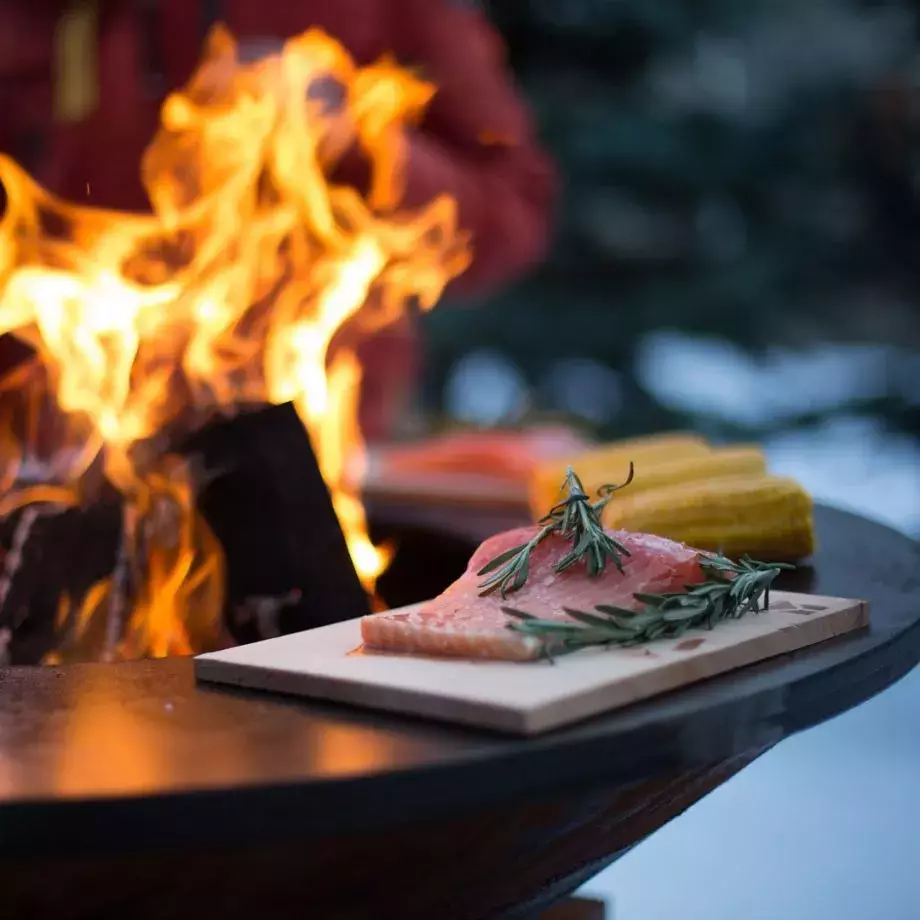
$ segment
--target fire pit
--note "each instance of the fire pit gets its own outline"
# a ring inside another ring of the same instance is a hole
[[[812,570],[799,570],[783,587],[868,599],[872,610],[871,629],[727,675],[537,740],[519,741],[284,699],[195,687],[189,659],[8,669],[0,681],[0,876],[7,916],[174,918],[213,916],[236,918],[495,918],[527,916],[565,894],[784,737],[852,707],[895,681],[920,661],[920,550],[915,543],[880,526],[841,512],[818,509],[819,550]]]

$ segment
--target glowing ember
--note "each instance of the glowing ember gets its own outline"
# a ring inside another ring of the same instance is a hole
[[[44,512],[92,500],[105,480],[126,498],[123,555],[114,575],[91,590],[77,610],[63,597],[58,617],[70,638],[60,653],[82,655],[90,642],[103,657],[187,653],[216,634],[223,576],[220,549],[195,511],[190,472],[164,451],[170,437],[243,404],[293,401],[310,435],[359,575],[369,591],[388,562],[385,551],[369,542],[361,500],[345,486],[344,467],[362,449],[356,411],[362,372],[353,344],[401,316],[410,302],[428,310],[469,260],[466,239],[457,229],[454,201],[444,196],[412,215],[398,210],[405,154],[403,128],[419,117],[435,89],[388,61],[358,69],[340,44],[314,30],[288,42],[278,54],[254,64],[239,64],[235,40],[221,27],[210,35],[201,65],[187,87],[165,100],[160,129],[144,156],[142,173],[154,214],[113,213],[62,202],[38,187],[14,162],[0,156],[0,175],[9,203],[0,226],[0,333],[11,332],[35,349],[38,358],[3,381],[3,514],[30,504]],[[328,180],[339,159],[356,144],[372,168],[368,195]],[[338,89],[339,103],[323,100],[322,88]],[[344,328],[343,345],[329,351],[333,335]]]

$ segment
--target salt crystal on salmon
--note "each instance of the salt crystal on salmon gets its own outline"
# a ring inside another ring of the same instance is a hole
[[[464,574],[436,598],[414,611],[386,612],[362,618],[362,638],[366,647],[396,652],[477,659],[530,660],[540,656],[542,646],[537,638],[507,629],[510,619],[501,607],[514,606],[542,619],[569,621],[564,607],[590,611],[596,604],[609,604],[636,610],[642,605],[633,597],[637,593],[668,593],[705,580],[698,551],[679,543],[653,535],[613,531],[608,533],[630,552],[622,560],[622,573],[611,563],[597,577],[589,577],[584,562],[558,573],[553,570],[556,563],[572,550],[572,543],[553,532],[532,551],[529,576],[524,586],[503,599],[499,591],[480,597],[481,569],[496,556],[531,539],[538,532],[535,526],[506,531],[485,541],[472,556]]]

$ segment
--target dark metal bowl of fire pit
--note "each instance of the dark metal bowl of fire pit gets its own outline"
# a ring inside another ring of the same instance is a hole
[[[756,665],[538,739],[513,740],[422,722],[287,699],[195,686],[190,659],[12,669],[0,672],[0,825],[2,916],[74,918],[435,918],[442,920],[528,916],[571,890],[783,738],[856,705],[899,679],[920,660],[920,548],[906,537],[844,512],[817,509],[820,546],[812,567],[796,571],[783,587],[868,599],[873,623],[868,630]]]

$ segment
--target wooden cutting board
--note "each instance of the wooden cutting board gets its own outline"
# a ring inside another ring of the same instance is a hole
[[[363,651],[358,619],[196,657],[195,672],[199,680],[277,692],[418,716],[521,735],[538,734],[766,659],[824,641],[868,625],[868,607],[863,601],[773,591],[769,611],[722,623],[710,631],[689,631],[679,639],[662,640],[634,649],[590,649],[549,661],[518,663],[427,658]]]

